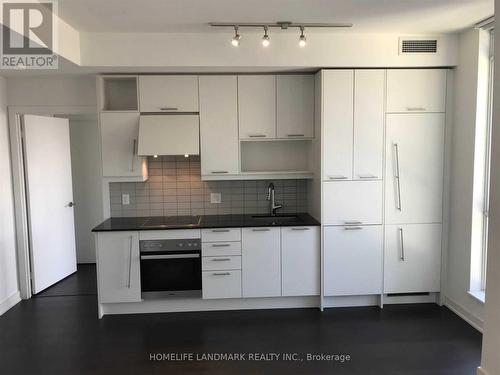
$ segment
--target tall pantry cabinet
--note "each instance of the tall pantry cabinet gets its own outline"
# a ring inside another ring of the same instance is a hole
[[[406,294],[440,292],[443,184],[446,87],[446,70],[434,69],[364,69],[360,70],[324,70],[319,73],[321,84],[321,110],[317,113],[321,117],[322,149],[322,197],[321,210],[323,249],[322,295],[326,297]]]

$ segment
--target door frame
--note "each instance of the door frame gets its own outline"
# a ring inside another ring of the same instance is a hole
[[[23,161],[22,138],[21,123],[20,119],[22,115],[56,116],[57,115],[97,115],[97,108],[94,106],[8,106],[8,117],[12,179],[14,198],[15,227],[16,237],[17,266],[19,287],[20,294],[22,299],[28,299],[32,297],[29,249],[28,220],[26,196],[24,166]]]

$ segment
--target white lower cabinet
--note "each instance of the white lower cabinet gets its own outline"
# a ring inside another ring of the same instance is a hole
[[[282,276],[282,296],[307,296],[320,294],[320,227],[281,227],[281,254]]]
[[[383,230],[381,224],[371,226],[333,226],[324,228],[324,296],[365,295],[382,294],[383,238]]]
[[[242,228],[242,297],[270,297],[281,296],[281,268],[280,227],[260,227],[256,228]]]
[[[98,233],[97,240],[97,260],[99,303],[112,303],[137,302],[141,301],[140,270],[139,241],[139,236],[138,232],[104,232]]]
[[[203,299],[213,299],[236,298],[241,298],[241,270],[229,270],[223,271],[219,270],[217,271],[202,271]]]
[[[441,257],[442,224],[405,224],[403,225],[387,225],[385,229],[384,279],[384,293],[440,292]]]

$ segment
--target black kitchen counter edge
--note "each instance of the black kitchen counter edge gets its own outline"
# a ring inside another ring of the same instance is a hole
[[[285,220],[281,221],[279,215],[276,218],[276,224],[271,224],[266,220],[253,218],[251,214],[223,215],[200,215],[201,219],[199,224],[176,224],[165,227],[143,227],[144,224],[150,217],[133,217],[109,218],[91,230],[94,232],[132,231],[155,230],[188,229],[232,228],[230,227],[267,227],[274,226],[278,227],[301,226],[320,226],[319,222],[307,213],[291,213],[287,215],[296,215],[298,219],[289,221]]]

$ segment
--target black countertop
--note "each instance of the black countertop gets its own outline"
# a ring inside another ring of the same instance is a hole
[[[307,213],[296,213],[292,214],[278,215],[272,219],[255,217],[260,215],[245,214],[231,215],[216,215],[156,217],[137,217],[109,218],[91,230],[95,232],[122,231],[155,230],[219,228],[240,227],[297,226],[318,226],[321,224]]]

